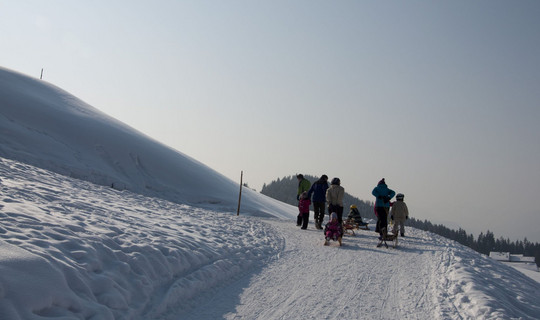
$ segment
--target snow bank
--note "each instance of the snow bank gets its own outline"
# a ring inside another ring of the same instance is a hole
[[[280,249],[283,242],[269,227],[253,218],[215,212],[138,195],[71,179],[27,165],[0,158],[0,184],[2,197],[0,207],[0,319],[39,319],[43,317],[72,317],[84,319],[151,319],[170,312],[188,308],[194,299],[202,294],[207,294],[216,288],[257,268]]]

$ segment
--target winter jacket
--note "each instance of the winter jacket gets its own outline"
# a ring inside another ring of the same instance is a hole
[[[335,184],[334,184],[330,186],[326,192],[326,199],[329,204],[333,205],[337,205],[341,207],[343,207],[343,201],[344,195],[345,193],[344,188],[339,185]]]
[[[334,236],[337,238],[341,237],[343,234],[343,229],[341,223],[340,223],[336,220],[333,222],[331,221],[326,224],[324,229],[324,233],[326,237],[333,238]]]
[[[311,202],[308,197],[307,199],[300,199],[298,205],[299,209],[299,213],[309,213],[309,211]]]
[[[354,220],[357,223],[363,225],[364,223],[359,212],[357,208],[352,208],[349,213],[347,218],[350,219]]]
[[[407,219],[408,217],[408,209],[406,203],[403,201],[395,201],[393,205],[390,212],[391,216],[393,216],[394,221],[403,221]]]
[[[298,200],[299,198],[299,197],[304,191],[308,191],[310,188],[311,184],[307,179],[303,178],[303,179],[299,181],[297,197]]]
[[[308,192],[308,196],[311,200],[312,194],[313,194],[312,202],[326,202],[326,192],[329,188],[327,180],[323,180],[319,179],[312,185]]]
[[[390,199],[392,199],[395,195],[395,191],[389,189],[385,183],[380,183],[373,189],[372,194],[372,195],[376,197],[375,207],[390,207]]]

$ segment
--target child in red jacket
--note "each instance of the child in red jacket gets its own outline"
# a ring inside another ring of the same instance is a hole
[[[339,221],[338,218],[337,213],[333,212],[331,215],[331,219],[326,225],[324,229],[325,238],[325,242],[324,245],[328,245],[330,240],[338,241],[340,246],[342,245],[342,241],[343,229],[342,225]]]
[[[304,191],[300,196],[298,206],[299,210],[299,214],[297,220],[297,226],[303,226],[300,228],[304,230],[308,228],[307,227],[309,221],[309,217],[310,207],[311,202],[308,196],[306,191]]]

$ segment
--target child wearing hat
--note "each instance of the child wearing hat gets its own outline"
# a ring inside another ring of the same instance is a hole
[[[324,245],[328,245],[330,240],[338,241],[340,246],[342,245],[342,241],[343,229],[342,224],[339,222],[337,213],[333,212],[331,215],[330,221],[325,225],[324,231],[325,237],[325,241]]]
[[[409,215],[407,206],[404,200],[404,196],[401,192],[396,195],[396,200],[393,204],[391,208],[390,215],[391,213],[391,218],[394,222],[393,227],[393,233],[397,235],[398,228],[400,229],[400,233],[401,237],[405,237],[405,231],[404,226],[405,220],[407,220]]]

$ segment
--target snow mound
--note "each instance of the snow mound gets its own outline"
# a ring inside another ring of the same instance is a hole
[[[121,190],[127,190],[148,196],[157,197],[178,203],[185,203],[203,207],[212,207],[224,211],[236,211],[240,184],[234,182],[181,152],[172,149],[156,141],[94,108],[56,86],[0,67],[0,153],[2,157],[16,160],[72,177]],[[295,209],[244,187],[242,203],[242,211],[251,215],[274,216],[291,219],[295,214]]]

